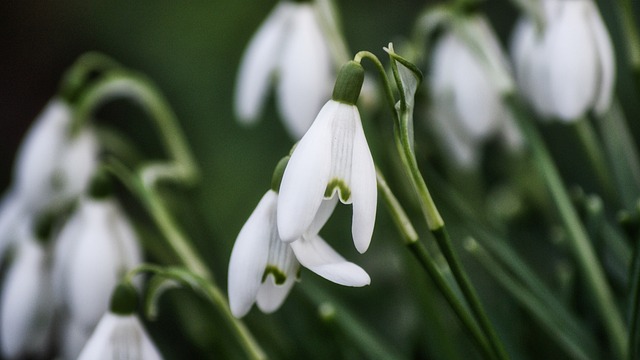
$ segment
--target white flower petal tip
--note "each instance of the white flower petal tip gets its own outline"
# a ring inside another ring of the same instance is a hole
[[[330,100],[321,110],[311,127],[297,145],[285,170],[280,188],[277,216],[280,235],[285,242],[296,241],[312,227],[316,233],[319,226],[312,226],[320,207],[325,199],[331,199],[336,195],[344,204],[353,204],[353,225],[352,230],[358,251],[366,251],[371,238],[377,203],[377,187],[374,163],[365,138],[357,106]]]
[[[299,139],[311,125],[315,115],[330,94],[332,77],[332,62],[328,42],[318,21],[317,8],[311,4],[298,4],[282,0],[273,10],[258,30],[250,42],[243,56],[237,77],[234,108],[240,122],[246,124],[254,124],[260,116],[272,81],[277,80],[277,107],[283,118],[285,127],[293,138]],[[312,58],[306,55],[313,52]]]
[[[566,122],[572,122],[583,117],[591,110],[601,114],[609,108],[613,91],[615,75],[615,61],[612,43],[604,23],[594,2],[590,1],[543,1],[545,26],[542,32],[538,32],[533,19],[523,18],[518,24],[512,40],[513,55],[518,77],[518,85],[535,111],[545,118],[554,118]]]
[[[317,236],[305,237],[290,244],[299,262],[305,267],[328,280],[340,285],[356,287],[366,286],[370,284],[370,278],[366,271],[357,265],[347,261],[325,242],[321,237]]]
[[[256,301],[263,312],[273,312],[282,305],[294,282],[299,265],[289,246],[281,240],[278,234],[276,223],[276,206],[278,195],[270,189],[263,197],[241,230],[234,245],[230,259],[228,277],[228,291],[231,310],[233,315],[239,318],[245,316]]]
[[[154,344],[136,315],[122,316],[110,313],[106,313],[101,319],[96,328],[93,334],[79,355],[78,360],[107,360],[117,358],[131,359],[142,360],[161,360],[162,356]]]

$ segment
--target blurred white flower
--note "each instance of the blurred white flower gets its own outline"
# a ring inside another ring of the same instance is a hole
[[[370,278],[362,268],[346,260],[332,249],[317,233],[327,221],[336,205],[338,199],[324,202],[312,224],[304,235],[290,244],[283,242],[279,235],[276,222],[277,214],[278,193],[270,189],[263,197],[241,230],[234,245],[229,263],[228,282],[229,301],[232,313],[237,317],[244,316],[255,302],[263,312],[273,312],[279,308],[290,291],[295,281],[301,264],[326,279],[345,286],[363,286],[370,284]]]
[[[108,309],[111,292],[123,275],[142,261],[138,240],[132,227],[123,211],[112,198],[95,199],[91,198],[82,198],[76,211],[62,229],[57,240],[54,256],[54,266],[52,276],[55,292],[55,301],[58,306],[62,305],[72,321],[90,331]]]
[[[13,173],[13,182],[10,189],[3,199],[0,208],[0,257],[11,243],[12,235],[15,230],[16,219],[26,216],[35,216],[40,212],[57,208],[74,199],[84,192],[91,176],[97,167],[98,159],[98,143],[92,128],[84,128],[74,136],[70,136],[71,110],[67,104],[60,100],[55,99],[49,102],[27,133],[17,153]]]
[[[93,334],[80,354],[77,360],[109,360],[113,359],[128,360],[159,360],[163,358],[146,332],[142,324],[135,314],[125,315],[117,315],[108,311],[100,320]]]
[[[508,143],[517,149],[523,141],[514,130],[513,121],[502,100],[502,96],[512,90],[512,84],[509,66],[496,37],[485,18],[479,15],[475,15],[460,20],[452,25],[435,44],[432,54],[430,78],[428,84],[431,97],[430,117],[433,121],[434,128],[441,136],[442,142],[457,164],[464,168],[472,168],[478,166],[481,146],[489,138],[497,135],[506,137],[512,141]]]
[[[14,258],[7,271],[2,288],[0,315],[0,340],[3,358],[10,359],[16,359],[28,357],[43,357],[49,348],[54,309],[52,299],[52,291],[49,279],[49,261],[44,244],[38,241],[32,231],[31,220],[21,220],[16,233],[19,238],[17,244]]]
[[[615,77],[615,63],[613,47],[607,30],[595,3],[590,0],[546,0],[542,2],[544,10],[544,26],[540,30],[533,19],[525,16],[519,20],[513,34],[511,50],[516,69],[518,85],[525,97],[536,111],[544,118],[556,118],[568,122],[574,121],[584,116],[591,110],[601,114],[608,109],[611,102]]]
[[[296,3],[288,1],[280,1],[254,36],[246,50],[241,62],[236,84],[235,101],[235,110],[239,120],[245,123],[253,123],[259,118],[272,81],[276,80],[277,103],[279,112],[283,118],[285,127],[293,138],[299,139],[309,127],[317,113],[330,94],[332,77],[332,62],[327,40],[320,26],[318,18],[320,14],[313,3]]]

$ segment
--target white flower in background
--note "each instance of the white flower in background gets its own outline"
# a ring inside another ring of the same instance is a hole
[[[7,271],[2,288],[0,315],[0,341],[3,359],[15,359],[33,357],[42,357],[49,349],[52,323],[54,312],[49,275],[49,261],[45,247],[33,234],[31,221],[21,220],[16,233],[19,238],[17,244],[14,258]]]
[[[138,318],[135,314],[123,315],[108,312],[102,317],[93,334],[78,357],[78,360],[110,360],[114,359],[127,360],[161,360],[162,356],[155,346]]]
[[[597,114],[608,110],[611,102],[615,77],[615,63],[613,47],[607,30],[595,3],[590,0],[546,0],[542,2],[544,10],[544,23],[542,29],[538,29],[533,19],[524,16],[517,24],[512,40],[512,55],[516,68],[518,84],[523,94],[537,112],[545,118],[556,118],[568,122],[574,121],[586,115],[587,111],[594,110]]]
[[[17,153],[14,167],[13,182],[9,191],[4,197],[0,209],[0,257],[11,243],[12,235],[15,230],[16,219],[26,216],[34,216],[39,212],[59,207],[79,196],[86,188],[90,178],[98,164],[98,143],[92,129],[86,128],[74,136],[70,136],[71,110],[67,104],[60,100],[54,99],[44,109],[26,135]]]
[[[516,149],[523,142],[512,124],[513,120],[502,101],[502,96],[511,90],[511,80],[507,61],[501,50],[497,39],[484,17],[477,15],[461,19],[443,34],[434,47],[430,76],[428,84],[431,97],[430,116],[433,121],[434,128],[442,138],[442,142],[457,164],[463,168],[472,168],[478,166],[481,146],[489,138],[497,135],[505,137]]]
[[[370,284],[370,278],[362,268],[346,260],[336,252],[317,234],[333,212],[337,201],[327,201],[323,203],[313,223],[305,234],[292,243],[284,243],[279,235],[276,221],[277,213],[278,193],[270,189],[263,197],[241,230],[234,245],[229,263],[228,284],[229,301],[232,313],[237,317],[243,317],[255,302],[263,312],[269,313],[278,309],[290,291],[295,281],[301,264],[319,275],[338,284],[348,286],[362,286]]]
[[[55,289],[55,301],[58,306],[63,305],[71,321],[89,331],[93,329],[101,317],[108,309],[111,292],[123,275],[142,261],[141,253],[135,232],[119,205],[111,198],[88,198],[82,198],[76,211],[62,229],[57,240],[54,257],[55,261],[52,276]]]
[[[374,228],[377,202],[377,188],[375,166],[364,133],[358,109],[355,105],[363,82],[364,72],[360,64],[351,61],[340,70],[332,98],[322,108],[311,127],[295,148],[283,176],[278,205],[278,230],[283,240],[289,242],[299,239],[310,227],[323,201],[338,196],[342,203],[353,204],[352,234],[355,247],[362,254],[368,249]]]
[[[235,112],[242,123],[254,123],[260,116],[271,82],[275,80],[276,86],[278,110],[283,118],[285,127],[293,138],[299,139],[309,127],[318,111],[329,96],[332,79],[332,62],[326,38],[321,29],[318,18],[320,13],[312,3],[296,3],[288,1],[280,1],[252,39],[241,61],[236,85],[235,102]]]

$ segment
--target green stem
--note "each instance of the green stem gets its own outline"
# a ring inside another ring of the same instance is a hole
[[[522,132],[529,143],[535,160],[559,211],[561,219],[569,236],[571,247],[578,264],[582,271],[595,301],[597,308],[604,323],[612,346],[618,358],[624,358],[628,342],[626,330],[612,293],[605,276],[592,247],[591,242],[570,200],[559,174],[543,141],[533,124],[527,117],[523,107],[513,95],[507,95],[504,100],[510,108]]]
[[[493,359],[493,353],[488,343],[486,338],[470,314],[468,309],[453,290],[430,256],[425,246],[421,243],[415,230],[404,210],[387,184],[381,172],[378,170],[378,189],[382,194],[388,209],[390,211],[395,224],[404,239],[406,245],[436,285],[453,310],[455,314],[464,326],[465,329],[476,343],[486,359]]]
[[[84,87],[88,85],[88,81],[95,75],[99,75],[103,72],[120,68],[120,64],[108,57],[98,52],[91,52],[83,54],[74,63],[65,73],[61,82],[59,91],[62,97],[73,105],[81,94]]]
[[[634,16],[635,13],[632,1],[628,0],[618,0],[619,8],[618,14],[621,18],[621,24],[624,35],[627,40],[623,42],[627,47],[627,52],[628,62],[633,72],[633,77],[636,86],[636,90],[640,93],[640,35],[635,22],[636,20]]]

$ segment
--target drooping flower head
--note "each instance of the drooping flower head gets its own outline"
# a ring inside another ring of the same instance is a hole
[[[231,310],[235,317],[242,317],[249,311],[255,302],[263,312],[269,313],[278,309],[286,298],[297,278],[300,264],[326,279],[345,286],[363,286],[369,284],[370,278],[362,268],[346,260],[331,248],[318,234],[332,213],[338,199],[324,202],[311,225],[300,238],[289,244],[281,240],[277,225],[277,205],[279,201],[277,190],[280,186],[281,171],[288,159],[284,158],[275,171],[272,187],[263,197],[241,230],[234,245],[230,259],[228,277],[228,291]]]
[[[136,234],[121,208],[111,196],[102,174],[98,173],[94,178],[88,195],[80,201],[75,212],[61,230],[56,243],[53,276],[56,304],[61,307],[68,313],[70,321],[90,332],[95,327],[102,316],[108,310],[110,294],[122,275],[141,262],[141,252]]]
[[[370,243],[375,221],[377,199],[376,176],[374,163],[364,133],[356,102],[364,79],[364,70],[358,62],[350,61],[339,72],[332,97],[320,111],[311,127],[297,145],[293,153],[283,176],[278,204],[278,229],[283,240],[289,242],[299,239],[312,224],[323,201],[338,197],[342,203],[353,205],[352,235],[356,249],[362,253],[366,251]]]
[[[235,110],[239,120],[245,123],[253,123],[259,118],[272,80],[276,81],[277,105],[287,130],[293,138],[299,139],[307,130],[329,93],[333,76],[332,63],[328,44],[319,22],[320,13],[314,3],[281,1],[276,6],[252,39],[241,61],[236,85],[235,102]]]
[[[78,357],[79,360],[109,360],[113,359],[132,360],[161,360],[162,356],[152,341],[135,313],[136,295],[135,290],[130,285],[120,284],[114,290],[109,311],[103,315],[93,333]]]
[[[595,3],[590,0],[563,1],[559,0],[543,0],[543,23],[541,29],[531,17],[523,16],[517,24],[512,40],[512,56],[516,69],[518,85],[525,97],[534,109],[544,118],[556,118],[567,122],[574,121],[586,115],[588,111],[593,110],[597,113],[602,113],[610,107],[615,77],[615,61],[612,43],[607,30]]]
[[[464,168],[474,168],[479,162],[480,147],[487,139],[495,135],[502,136],[516,148],[521,143],[516,132],[514,137],[514,124],[501,98],[511,88],[510,69],[496,37],[485,18],[478,14],[472,14],[456,20],[449,26],[434,46],[429,82],[429,92],[431,96],[430,117],[434,122],[434,128],[441,136],[442,142],[458,165]]]

